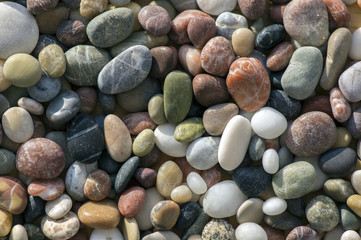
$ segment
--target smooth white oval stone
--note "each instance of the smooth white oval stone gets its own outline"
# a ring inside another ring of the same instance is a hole
[[[63,194],[58,198],[47,202],[45,206],[45,211],[47,215],[51,218],[55,219],[59,219],[66,215],[71,209],[72,207],[72,200],[67,194]]]
[[[356,170],[356,171],[352,173],[351,178],[351,182],[352,186],[358,194],[361,194],[361,183],[360,185],[361,179],[361,170]]]
[[[206,170],[211,168],[217,164],[218,162],[218,150],[220,141],[220,137],[214,137],[208,136],[210,137],[202,137],[192,142],[187,149],[186,156],[186,158],[189,164],[193,167],[199,170]]]
[[[251,138],[251,125],[248,119],[239,115],[236,115],[228,122],[221,137],[218,152],[218,158],[220,166],[224,169],[228,171],[234,170],[236,168],[241,164],[247,152],[249,143]]]
[[[186,156],[186,152],[189,145],[189,143],[182,143],[177,141],[174,137],[174,130],[175,132],[176,125],[171,123],[164,123],[166,124],[161,124],[155,129],[154,133],[156,146],[164,153],[172,157],[182,157]]]
[[[243,223],[250,222],[261,223],[263,220],[264,214],[262,208],[264,202],[262,199],[256,198],[252,198],[248,199],[244,202],[242,204],[237,211],[237,215],[236,216],[238,223],[242,224]]]
[[[223,218],[230,217],[235,215],[239,207],[247,198],[247,196],[241,192],[234,181],[229,180],[225,180],[214,185],[207,191],[204,197],[203,202],[203,210],[210,216],[214,218]]]
[[[361,28],[358,28],[357,30],[353,32],[352,37],[351,46],[349,52],[349,58],[353,60],[357,61],[361,60]]]
[[[273,149],[267,149],[264,153],[262,159],[262,164],[265,171],[270,174],[274,174],[278,171],[279,167],[279,157],[277,151]]]
[[[110,229],[94,229],[91,235],[89,240],[123,240],[123,237],[119,229],[117,228],[114,228]]]
[[[141,239],[143,240],[180,240],[180,238],[174,233],[170,231],[159,231],[151,234],[147,235],[146,236]]]
[[[361,239],[359,234],[356,231],[352,230],[348,230],[344,232],[341,237],[340,240],[359,240]]]
[[[268,107],[264,107],[262,108],[256,112],[252,118],[251,123],[252,128],[256,134],[263,138],[268,139],[273,139],[278,137],[286,130],[287,126],[287,121],[283,114],[276,110],[272,108]]]
[[[146,189],[146,199],[144,204],[138,213],[136,214],[135,218],[141,231],[147,230],[153,227],[152,222],[151,224],[150,214],[152,209],[158,202],[164,200],[163,196],[159,193],[155,187],[151,187],[153,188]]]
[[[268,199],[263,203],[262,209],[264,213],[265,214],[271,216],[279,215],[280,214],[284,212],[287,208],[287,203],[285,200],[278,197],[272,197]]]
[[[186,179],[188,187],[195,193],[198,194],[202,194],[206,192],[207,190],[207,186],[205,182],[201,176],[196,172],[192,172],[190,173],[189,173]]]
[[[248,223],[244,223],[238,226],[235,233],[236,237],[237,240],[267,240],[268,238],[266,233],[264,229],[259,225],[255,223],[249,222]]]
[[[224,12],[229,12],[233,11],[236,6],[237,2],[236,0],[197,0],[198,7],[204,12],[205,12],[211,15],[218,15]]]

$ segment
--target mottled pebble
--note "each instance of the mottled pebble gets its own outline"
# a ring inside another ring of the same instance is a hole
[[[138,17],[139,21],[143,28],[151,34],[155,36],[160,36],[165,35],[170,31],[171,27],[171,19],[167,11],[163,7],[159,6],[146,6],[142,8],[138,14]]]
[[[180,209],[178,205],[174,202],[170,200],[165,200],[157,203],[152,209],[150,215],[151,221],[154,227],[155,227],[161,230],[170,230],[175,224],[177,220],[180,213]]]
[[[148,112],[139,112],[135,113],[131,113],[126,115],[121,119],[128,129],[130,134],[133,135],[137,135],[141,133],[143,131],[147,129],[149,130],[153,130],[156,128],[156,124],[154,123],[150,117]]]
[[[235,233],[235,231],[232,225],[227,221],[223,219],[214,219],[209,222],[204,228],[202,232],[202,240],[230,240],[236,240]]]
[[[72,212],[70,212],[62,218],[58,220],[51,219],[50,217],[46,216],[42,219],[41,224],[41,229],[45,236],[51,239],[68,239],[75,235],[78,231],[80,226],[80,223],[78,218],[76,214]]]
[[[65,185],[63,180],[59,178],[53,178],[55,179],[45,180],[38,180],[34,181],[28,186],[27,190],[30,196],[37,196],[41,198],[46,201],[50,201],[55,199],[61,196],[65,189]]]
[[[84,185],[84,195],[91,200],[96,201],[100,201],[104,199],[109,195],[111,188],[111,181],[109,176],[105,171],[98,169],[94,170],[88,175]]]
[[[315,232],[312,228],[305,226],[301,226],[294,228],[287,236],[286,240],[294,240],[301,239],[314,240],[318,240],[320,239],[319,236],[316,231]]]
[[[222,36],[229,40],[233,39],[232,38],[232,35],[234,31],[240,28],[248,28],[248,24],[246,18],[243,16],[239,14],[228,12],[223,12],[217,17],[216,22],[216,32],[218,36]]]
[[[221,135],[224,129],[229,121],[233,117],[238,114],[239,109],[236,104],[232,103],[225,103],[221,104],[218,104],[208,108],[204,113],[203,116],[203,123],[206,130],[208,134],[215,136],[217,136]]]

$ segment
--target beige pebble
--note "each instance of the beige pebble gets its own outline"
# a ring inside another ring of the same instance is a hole
[[[36,115],[42,115],[44,112],[44,108],[42,104],[38,102],[33,99],[25,97],[23,97],[18,100],[18,106],[26,110],[30,113]]]
[[[135,17],[134,26],[134,31],[139,31],[143,28],[142,27],[138,19],[138,13],[140,12],[141,8],[142,7],[138,4],[139,3],[131,2],[126,5],[123,7],[129,8],[133,13]]]
[[[3,67],[5,63],[6,60],[2,59],[0,59],[0,92],[1,92],[5,90],[9,87],[10,87],[11,83],[5,79],[5,77],[3,73]]]
[[[14,226],[13,227],[10,234],[9,239],[10,240],[28,240],[28,237],[26,229],[22,226],[22,225],[18,224]]]
[[[352,230],[348,230],[344,232],[341,237],[340,240],[359,240],[361,239],[359,234],[356,231]]]
[[[171,199],[177,203],[185,203],[191,200],[192,198],[192,193],[190,189],[187,185],[180,185],[172,190],[171,195],[170,194]]]
[[[33,134],[34,130],[34,127],[32,119],[30,114],[25,109],[18,107],[12,107],[5,112],[2,117],[2,124],[4,131],[8,138],[14,142],[19,143],[25,142],[26,140],[30,139]]]
[[[202,240],[202,239],[201,235],[194,235],[190,236],[187,240]]]
[[[254,44],[255,40],[254,33],[250,30],[246,28],[240,28],[236,30],[235,30],[232,35],[232,46],[237,56],[244,57],[248,56],[252,51],[254,48]]]
[[[38,57],[40,63],[43,69],[49,76],[53,78],[57,78],[61,76],[65,73],[66,67],[66,60],[65,55],[61,47],[56,44],[50,44],[41,50]]]
[[[80,5],[80,14],[87,19],[89,19],[89,20],[95,17],[105,11],[108,7],[108,0],[81,0]]]
[[[351,183],[353,187],[357,193],[361,194],[361,170],[358,170],[354,172],[353,173],[351,176]]]
[[[238,223],[242,224],[248,222],[261,223],[263,219],[264,214],[262,210],[262,208],[264,201],[258,198],[251,198],[247,200],[246,200],[239,208],[236,215]]]
[[[160,166],[157,176],[156,183],[156,187],[159,193],[165,197],[170,197],[171,193],[173,189],[180,185],[182,181],[183,175],[182,171],[176,163],[172,161],[167,161]]]
[[[140,240],[140,234],[137,222],[135,218],[129,218],[125,217],[122,222],[121,225],[122,232],[124,239],[125,240]]]
[[[348,147],[351,142],[352,138],[352,137],[346,128],[342,127],[337,127],[337,136],[335,144],[331,147],[333,148],[342,147]]]

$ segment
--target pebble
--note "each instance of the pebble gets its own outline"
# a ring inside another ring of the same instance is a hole
[[[0,90],[3,91],[10,87],[11,83],[5,79],[5,77],[3,73],[3,67],[5,63],[6,60],[2,59],[0,59]]]
[[[281,24],[283,23],[283,14],[284,10],[287,5],[285,4],[281,4],[283,5],[271,5],[269,9],[268,10],[268,15],[273,22]]]
[[[345,231],[342,235],[340,239],[341,240],[356,240],[360,239],[360,236],[356,231],[352,230],[347,230],[349,231]]]
[[[163,46],[158,46],[160,47],[155,47],[150,50],[150,51],[152,55],[152,65],[151,70],[149,74],[151,77],[163,79],[167,76],[167,74],[174,70],[175,70],[176,67],[178,62],[178,54],[180,54],[181,48],[185,46],[181,46],[177,52],[177,49],[173,47]]]
[[[202,49],[207,42],[216,35],[216,27],[215,20],[212,18],[208,16],[194,16],[189,22],[187,28],[188,37],[194,46],[199,49]]]
[[[173,189],[170,195],[171,200],[172,200],[177,203],[185,203],[189,202],[192,198],[192,192],[190,188],[186,185],[181,185]]]
[[[140,45],[136,45],[126,50],[118,55],[112,60],[103,67],[98,76],[98,84],[99,90],[105,93],[110,94],[115,94],[127,91],[132,89],[139,85],[146,77],[150,71],[152,62],[152,56],[148,48]]]
[[[0,170],[0,175],[5,175],[9,174],[16,169],[16,157],[14,153],[8,150],[0,148],[0,164],[2,167]]]
[[[186,179],[187,183],[189,187],[192,191],[193,192],[200,195],[200,194],[204,194],[207,190],[207,186],[205,182],[200,175],[196,172],[192,172],[190,173],[189,173]]]
[[[270,174],[275,174],[279,169],[279,157],[277,151],[271,148],[272,149],[267,149],[264,153],[262,159],[262,165],[265,171]]]
[[[293,215],[286,211],[281,214],[274,216],[265,216],[264,221],[266,222],[265,223],[274,228],[282,230],[287,230],[289,231],[295,228],[296,227],[301,226],[303,225],[301,220]]]
[[[41,198],[46,201],[50,201],[55,199],[61,196],[63,193],[65,189],[65,185],[63,180],[59,178],[53,178],[55,179],[45,180],[36,180],[34,181],[28,186],[27,191],[29,195],[33,196],[37,196]]]
[[[346,62],[349,51],[350,53],[351,42],[352,36],[350,31],[346,28],[339,28],[332,33],[328,41],[327,52],[328,56],[325,63],[323,73],[320,80],[320,85],[324,90],[329,90],[335,86]]]
[[[246,28],[237,28],[233,33],[231,38],[232,40],[232,46],[236,55],[242,57],[247,57],[251,53],[254,48],[255,43],[255,38],[254,33],[250,30]]]
[[[65,72],[66,68],[66,61],[64,53],[62,49],[59,45],[55,44],[50,44],[42,49],[39,54],[39,62],[42,68],[50,77],[55,78],[61,77]]]
[[[236,238],[238,240],[264,240],[269,239],[266,232],[261,226],[256,223],[251,222],[247,222],[242,224],[237,227],[235,232]]]
[[[171,0],[172,5],[176,8],[176,10],[180,12],[190,9],[195,9],[199,8],[197,6],[196,0],[183,0],[181,1]]]
[[[100,201],[106,198],[109,194],[111,190],[111,181],[109,176],[105,171],[98,169],[94,170],[88,175],[84,185],[84,195],[91,200],[96,201]]]
[[[65,169],[68,169],[74,162],[75,161],[71,155],[67,146],[67,141],[66,132],[60,131],[53,131],[46,134],[45,138],[46,138],[55,142],[56,143],[63,149],[65,156],[66,161],[65,165]]]
[[[151,167],[158,163],[161,157],[161,152],[157,146],[154,146],[154,147],[151,152],[143,157],[140,157],[140,160],[139,167]]]
[[[350,103],[348,102],[342,93],[339,88],[333,88],[330,92],[330,102],[332,110],[333,116],[338,122],[346,122],[349,118],[350,117],[352,112]]]
[[[66,194],[64,194],[60,196],[60,197],[53,200],[47,202],[45,206],[45,209],[46,215],[55,220],[59,219],[63,217],[71,210],[72,206],[72,199]]]
[[[201,211],[197,218],[194,222],[190,227],[186,229],[182,235],[182,239],[184,240],[194,235],[201,235],[204,227],[209,222],[209,218],[210,218],[205,212]]]
[[[47,11],[41,14],[35,16],[38,26],[40,33],[51,35],[55,35],[58,27],[62,22],[67,21],[69,17],[70,9],[65,6],[61,4],[59,4],[54,8]]]
[[[65,157],[64,152],[59,145],[52,141],[45,138],[34,138],[36,139],[31,139],[22,144],[18,150],[16,157],[16,166],[18,170],[22,173],[35,178],[44,179],[52,179],[57,177],[63,170],[65,166]]]
[[[314,167],[309,163],[304,161],[300,161],[288,165],[280,170],[273,176],[272,183],[273,188],[276,195],[281,198],[285,199],[289,199],[301,197],[308,193],[312,191],[312,189],[316,183],[316,172]]]
[[[269,79],[268,75],[265,69],[259,60],[252,58],[240,58],[233,62],[226,80],[227,88],[233,98],[241,110],[252,112],[258,110],[265,105],[268,99],[270,92],[271,85]]]
[[[165,197],[169,197],[173,189],[180,185],[182,183],[183,175],[182,171],[174,161],[167,161],[161,165],[158,171],[156,183],[156,186],[159,193]]]
[[[56,36],[61,43],[65,45],[70,47],[75,46],[75,45],[84,43],[87,39],[86,28],[87,28],[84,24],[84,23],[78,20],[68,20],[60,23],[56,31]]]
[[[361,187],[357,184],[360,182],[361,176],[361,170],[357,170],[353,172],[351,176],[351,180],[352,186],[356,192],[360,194],[361,192]]]
[[[107,199],[102,201],[98,202],[89,201],[85,203],[79,208],[78,213],[79,220],[85,225],[92,228],[113,228],[117,226],[120,220],[120,213],[116,205],[113,201]]]
[[[208,189],[217,183],[221,180],[221,176],[222,174],[218,166],[217,165],[207,170],[204,170],[200,173],[202,178],[206,183]]]
[[[148,4],[151,6],[160,6],[164,8],[168,13],[172,20],[173,19],[174,19],[176,15],[176,10],[173,4],[173,3],[163,0],[154,0],[156,1],[152,1]]]
[[[46,110],[46,116],[51,123],[59,125],[67,123],[70,120],[76,115],[79,110],[80,106],[80,100],[78,96],[74,91],[70,90],[63,90],[51,101]]]
[[[17,179],[13,179],[8,177],[0,177],[0,183],[1,183],[3,187],[0,192],[1,194],[0,200],[0,204],[1,208],[9,212],[14,214],[18,214],[22,213],[25,209],[27,205],[27,202],[26,191],[24,188]]]
[[[204,113],[203,116],[203,124],[207,133],[213,136],[217,136],[221,135],[227,124],[234,116],[238,114],[239,109],[236,104],[232,103],[225,103],[221,104],[218,104],[208,108]]]
[[[348,131],[351,135],[354,138],[358,139],[361,137],[360,122],[360,115],[361,109],[356,109],[356,110],[352,112],[351,116],[346,123],[346,127]]]
[[[267,106],[273,108],[284,115],[285,118],[290,119],[296,118],[296,117],[300,115],[302,107],[301,103],[300,101],[288,96],[284,91],[275,89],[270,92],[270,94],[269,98],[267,102]]]
[[[360,95],[358,91],[361,89],[361,85],[354,81],[355,78],[358,78],[359,74],[359,69],[361,65],[361,63],[359,62],[358,62],[353,65],[344,71],[340,76],[338,81],[339,85],[339,87],[343,95],[348,101],[352,102],[356,102],[361,100],[361,99]]]
[[[192,142],[187,149],[186,156],[188,163],[193,167],[200,170],[206,170],[211,168],[215,166],[218,162],[218,150],[220,142],[220,138],[218,137],[214,137],[208,136],[210,137],[202,137]]]
[[[144,6],[146,7],[142,8],[138,14],[138,19],[144,30],[148,31],[151,34],[155,36],[161,36],[165,35],[170,31],[171,27],[171,19],[167,11],[163,7],[159,6]]]
[[[322,154],[319,160],[319,165],[322,171],[329,176],[334,178],[341,177],[345,177],[352,173],[356,165],[357,158],[356,153],[353,149],[349,148],[334,148]]]
[[[119,209],[122,216],[129,218],[133,217],[137,214],[144,204],[146,200],[146,192],[143,188],[139,187],[131,187],[122,193],[120,196],[118,204],[118,209]]]
[[[159,231],[152,233],[148,235],[141,239],[144,240],[180,240],[180,238],[174,233],[170,231]]]
[[[90,236],[89,240],[104,240],[111,239],[118,240],[122,240],[124,239],[122,234],[118,228],[116,227],[112,228],[104,229],[99,228],[95,228],[92,232]]]
[[[323,187],[324,192],[330,197],[334,200],[340,202],[346,202],[347,198],[354,194],[355,194],[355,192],[350,182],[343,179],[330,179],[325,182],[325,183]]]
[[[41,229],[45,236],[51,239],[68,239],[75,235],[78,231],[80,226],[80,223],[78,218],[76,214],[70,211],[69,213],[62,218],[58,220],[51,219],[49,216],[44,216],[41,222]]]
[[[171,123],[166,123],[158,125],[154,132],[156,146],[164,153],[170,156],[175,157],[182,157],[186,156],[186,152],[189,145],[189,143],[182,143],[177,141],[174,137],[174,130],[175,132],[176,125]]]
[[[89,87],[80,87],[76,92],[78,95],[80,99],[80,105],[79,112],[82,113],[90,113],[94,110],[96,103],[97,98],[97,94],[95,90],[93,88]]]
[[[246,1],[238,0],[239,7],[241,11],[242,14],[247,18],[251,20],[255,20],[263,15],[264,12],[266,7],[266,1],[262,0],[248,0]]]
[[[284,199],[276,197],[272,197],[268,199],[263,203],[262,210],[266,215],[273,216],[278,215],[286,211],[287,207],[287,203]]]
[[[0,3],[0,20],[1,24],[0,25],[1,33],[0,44],[2,47],[0,53],[0,59],[6,59],[15,54],[20,53],[31,53],[35,47],[37,43],[39,36],[39,29],[35,19],[33,15],[23,6],[19,4],[14,2],[9,2],[8,1]]]
[[[361,217],[360,214],[361,216],[360,206],[361,200],[361,196],[357,194],[353,194],[355,195],[351,195],[347,200],[347,206],[352,209],[352,211],[360,217]]]
[[[238,209],[241,205],[248,197],[243,193],[241,191],[237,186],[235,182],[230,180],[226,180],[218,183],[209,188],[204,197],[203,202],[203,209],[210,217],[217,218],[223,218],[230,217],[236,215]]]
[[[18,107],[12,107],[5,111],[2,116],[2,126],[5,133],[8,138],[13,141],[18,143],[22,143],[30,139],[34,132],[33,120],[32,119],[29,113],[29,112],[22,108]]]
[[[24,228],[26,229],[28,235],[28,239],[31,240],[37,240],[37,239],[41,240],[45,240],[46,238],[42,231],[40,227],[36,226],[37,225],[30,224],[26,223],[28,224],[24,224]]]
[[[236,6],[237,2],[236,0],[228,0],[224,1],[216,0],[209,1],[203,0],[197,0],[197,4],[198,6],[202,11],[211,15],[217,16],[225,12],[229,12],[233,11]]]
[[[253,222],[259,224],[263,221],[264,214],[262,208],[264,201],[258,198],[250,198],[245,201],[240,206],[237,211],[236,218],[238,223],[241,224],[249,222]]]
[[[312,228],[305,226],[300,226],[295,228],[288,234],[286,239],[289,240],[303,239],[316,240],[320,239],[319,236],[316,231],[315,232]]]
[[[38,82],[34,85],[26,88],[27,91],[31,98],[41,103],[50,101],[56,97],[60,91],[61,89],[61,80],[58,78],[51,78],[45,75],[42,75],[42,76]]]
[[[351,19],[351,15],[346,5],[340,0],[326,0],[324,2],[327,8],[329,19],[329,26],[331,30],[332,30],[343,27],[348,28],[350,24]]]
[[[190,201],[190,202],[185,203],[180,206],[180,214],[176,223],[174,227],[177,229],[182,230],[184,230],[190,227],[196,220],[199,215],[202,211],[200,207],[197,203],[193,202]],[[184,186],[186,185],[181,185]]]
[[[283,114],[276,110],[272,108],[268,107],[264,107],[257,111],[253,116],[251,122],[252,130],[258,135],[263,138],[268,139],[273,139],[278,137],[286,130],[287,126],[287,121]],[[263,124],[265,119],[267,119],[267,125]]]
[[[225,37],[218,36],[209,40],[203,48],[201,54],[201,63],[202,67],[207,73],[218,76],[227,76],[228,70],[235,58],[231,43]]]
[[[216,33],[218,36],[222,36],[229,40],[231,40],[234,31],[240,28],[248,28],[248,24],[247,19],[243,16],[239,14],[228,12],[223,12],[217,17],[216,22]]]
[[[361,52],[359,51],[359,47],[358,47],[361,40],[361,28],[357,28],[352,34],[351,45],[348,54],[349,58],[353,60],[357,61],[361,60]]]
[[[256,38],[255,41],[255,45],[256,49],[260,51],[264,51],[272,48],[279,44],[284,38],[286,33],[285,30],[284,26],[281,24],[273,24],[264,28],[258,33]]]
[[[340,221],[342,225],[343,229],[348,230],[356,230],[360,228],[361,224],[361,219],[345,204],[343,204],[339,206],[340,213],[340,217],[341,217]]]
[[[332,119],[326,114],[318,111],[306,113],[296,119],[289,128],[286,134],[286,144],[291,152],[298,156],[312,156],[320,154],[328,150],[336,141],[337,133],[335,125]],[[317,122],[317,125],[313,125],[313,124]]]
[[[287,5],[284,11],[283,16],[283,20],[285,28],[288,34],[294,39],[302,45],[319,47],[328,39],[329,35],[329,24],[327,8],[325,4],[321,1],[315,0],[296,0]]]
[[[2,209],[0,209],[0,218],[1,216],[0,225],[0,237],[6,237],[11,230],[13,218],[13,215],[10,213]]]
[[[133,156],[126,161],[119,170],[116,176],[114,187],[115,191],[117,194],[122,193],[125,189],[130,180],[134,174],[139,164],[139,157]]]
[[[170,230],[175,224],[177,220],[180,213],[180,209],[178,205],[174,202],[170,200],[165,200],[157,203],[152,209],[150,215],[151,221],[154,227],[160,230]]]
[[[128,129],[131,135],[138,135],[143,131],[147,129],[149,130],[153,130],[155,129],[157,125],[151,120],[149,114],[146,112],[136,112],[138,113],[133,113],[125,115],[122,119],[122,120]]]
[[[104,48],[112,47],[113,46],[129,37],[133,31],[135,21],[133,12],[128,8],[119,8],[107,11],[97,16],[90,21],[86,28],[86,33],[90,41],[94,46]]]
[[[286,68],[288,65],[295,50],[294,46],[290,43],[288,42],[282,42],[275,47],[267,58],[267,68],[271,70],[272,71],[280,71]]]
[[[150,129],[146,129],[139,133],[139,134],[134,140],[132,147],[134,155],[141,157],[146,155],[149,153],[150,153],[154,146],[155,142],[154,136],[154,132]]]
[[[23,97],[18,100],[18,106],[26,110],[30,113],[36,115],[41,115],[44,113],[44,109],[43,105],[36,101],[30,98],[24,97]]]
[[[205,130],[202,122],[202,118],[197,118],[193,117],[195,118],[189,118],[179,123],[175,129],[174,134],[174,138],[179,142],[192,142],[197,139],[201,137],[205,132]]]
[[[227,221],[223,219],[214,219],[207,223],[202,232],[202,240],[204,239],[215,240],[236,240],[235,235],[235,231],[232,225]]]
[[[232,174],[232,178],[243,193],[250,197],[257,197],[262,195],[270,186],[272,182],[272,175],[265,172],[262,166],[256,166],[244,167],[240,166],[234,170]]]
[[[97,85],[97,79],[98,75],[105,65],[111,61],[111,57],[109,53],[105,50],[88,45],[79,45],[71,48],[65,52],[66,62],[66,71],[64,76],[68,79],[69,82],[77,86],[93,86]]]
[[[321,231],[329,231],[333,229],[338,224],[340,216],[339,217],[339,212],[334,201],[330,198],[324,195],[319,195],[311,200],[308,204],[306,208],[306,216],[313,229]]]
[[[89,19],[89,20],[93,18],[106,10],[108,6],[108,1],[106,0],[81,0],[80,5],[80,14],[87,19]]]
[[[156,171],[150,168],[138,168],[135,173],[134,176],[135,179],[139,182],[141,186],[145,188],[149,188],[153,186],[155,184],[157,173]]]
[[[302,108],[302,114],[308,112],[314,111],[318,111],[323,112],[327,114],[332,118],[332,110],[329,97],[328,96],[324,96],[321,95],[317,96],[313,96],[305,100],[304,100]]]
[[[113,114],[106,115],[104,122],[104,130],[105,144],[109,154],[112,158],[114,160],[118,162],[123,162],[129,158],[132,152],[132,140],[128,129],[122,120],[117,116]]]
[[[135,218],[124,218],[121,223],[121,229],[125,239],[140,239],[140,234],[137,222],[136,222]]]
[[[11,232],[9,236],[9,240],[28,240],[28,235],[26,230],[23,225],[18,224],[14,226],[13,225]]]

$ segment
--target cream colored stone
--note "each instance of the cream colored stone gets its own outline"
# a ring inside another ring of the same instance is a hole
[[[345,127],[337,127],[337,136],[335,144],[331,147],[333,148],[342,147],[348,147],[352,139],[352,137],[351,135]]]
[[[13,215],[10,213],[0,208],[0,237],[4,237],[10,232],[12,225]]]
[[[61,77],[65,72],[66,68],[66,60],[65,55],[61,47],[56,44],[50,44],[41,50],[38,57],[40,63],[43,69],[50,77],[55,78]]]
[[[42,104],[38,102],[33,99],[25,97],[23,97],[18,100],[18,106],[26,110],[30,113],[36,115],[42,115],[44,112],[44,108]]]
[[[186,185],[180,185],[172,190],[171,195],[170,194],[171,199],[177,203],[185,203],[191,200],[192,198],[192,192],[188,186]]]
[[[252,51],[254,48],[255,37],[253,32],[247,28],[240,28],[236,30],[235,30],[232,35],[232,46],[237,56],[244,57],[248,56]]]
[[[3,67],[5,63],[6,60],[2,59],[0,59],[0,92],[1,92],[5,90],[9,87],[10,87],[11,83],[5,79],[5,77],[3,73]]]
[[[177,164],[173,161],[167,161],[161,165],[158,171],[156,182],[156,187],[159,193],[165,197],[170,197],[172,190],[182,183],[183,174],[181,170]]]
[[[238,223],[242,224],[248,222],[261,223],[263,220],[264,212],[263,214],[262,208],[264,201],[258,198],[251,198],[247,200],[239,207],[237,211],[237,215],[236,215]]]
[[[108,0],[81,0],[80,5],[80,14],[87,19],[91,19],[104,12],[108,7]]]
[[[3,129],[8,138],[14,142],[19,143],[25,142],[26,140],[30,139],[34,131],[34,127],[32,119],[30,115],[25,109],[18,107],[12,107],[5,112],[2,117],[2,123]]]
[[[124,239],[125,240],[140,240],[140,235],[139,228],[137,222],[135,218],[129,218],[125,217],[122,222],[121,225],[122,232]]]
[[[28,237],[26,229],[21,225],[19,223],[12,228],[9,238],[9,240],[28,240]]]

